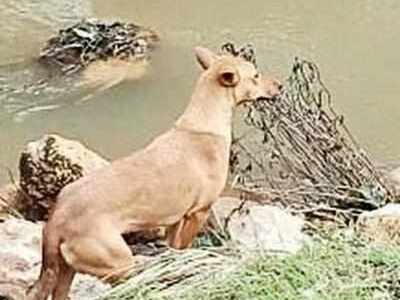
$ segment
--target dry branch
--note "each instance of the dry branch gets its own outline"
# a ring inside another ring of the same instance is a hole
[[[248,105],[241,111],[239,123],[236,127],[232,145],[230,166],[232,187],[243,192],[248,196],[276,203],[293,211],[305,214],[308,219],[317,218],[339,218],[346,222],[355,218],[363,211],[375,209],[394,199],[392,189],[386,181],[380,176],[365,150],[361,148],[344,122],[344,117],[336,112],[333,107],[331,94],[322,81],[318,67],[313,63],[305,60],[295,59],[291,74],[286,82],[284,90],[280,96],[272,99],[261,99]],[[254,52],[247,47],[238,50],[231,44],[222,49],[255,63]]]

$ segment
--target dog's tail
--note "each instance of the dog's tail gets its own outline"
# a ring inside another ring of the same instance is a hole
[[[43,230],[42,253],[42,265],[39,279],[27,292],[27,300],[47,300],[52,293],[52,300],[65,300],[64,296],[54,298],[54,294],[59,285],[67,285],[67,290],[71,284],[74,272],[72,271],[70,266],[67,265],[62,255],[60,250],[61,238],[48,222],[45,226]],[[70,282],[58,282],[62,279],[64,272],[72,272],[73,272],[69,279]],[[63,294],[68,292],[66,290]]]

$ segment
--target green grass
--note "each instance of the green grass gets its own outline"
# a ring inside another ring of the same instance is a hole
[[[193,258],[190,251],[175,256],[169,262],[165,261],[165,271],[161,277],[157,273],[152,282],[148,276],[146,281],[129,281],[116,288],[111,294],[104,298],[108,300],[115,299],[134,300],[145,299],[204,300],[339,300],[373,300],[400,299],[400,249],[372,247],[361,241],[353,239],[346,239],[341,236],[311,243],[296,255],[282,257],[259,255],[255,254],[248,258],[239,257],[236,252],[222,257],[216,256],[208,262],[198,260],[211,258],[207,255],[201,257],[201,249]],[[181,276],[183,281],[164,281],[169,276],[176,279]],[[200,270],[199,264],[204,276],[199,276],[192,268]],[[182,268],[186,268],[186,271],[179,271],[180,259],[183,259]],[[173,268],[168,271],[169,263],[176,264]],[[188,275],[187,270],[190,270],[189,279],[184,274]]]

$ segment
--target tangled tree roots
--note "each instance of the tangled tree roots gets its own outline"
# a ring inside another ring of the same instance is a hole
[[[240,120],[235,132],[230,161],[232,183],[234,187],[262,201],[277,203],[296,212],[302,213],[310,220],[324,220],[348,222],[358,216],[360,212],[377,208],[392,200],[393,194],[390,187],[378,174],[367,153],[357,143],[345,124],[343,116],[338,114],[333,108],[331,95],[321,79],[319,70],[314,63],[296,58],[291,73],[286,83],[284,91],[278,98],[256,101],[246,107],[240,115]],[[254,51],[248,46],[238,50],[230,43],[221,47],[224,51],[241,56],[255,64]]]

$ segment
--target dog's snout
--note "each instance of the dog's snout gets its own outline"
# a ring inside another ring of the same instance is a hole
[[[273,98],[278,96],[282,93],[283,89],[284,88],[282,83],[278,80],[272,77],[266,77],[264,80],[264,88],[266,93],[268,97],[266,98]]]

